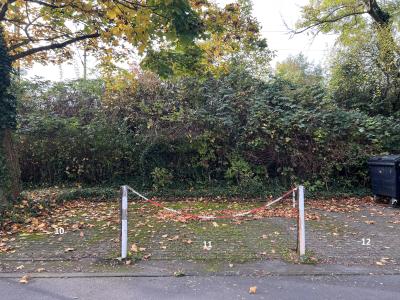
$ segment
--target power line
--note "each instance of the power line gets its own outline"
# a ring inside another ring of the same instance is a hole
[[[295,49],[286,49],[282,48],[282,49],[270,47],[273,49],[271,50],[282,51],[302,51],[307,52],[311,51],[316,52],[325,52],[330,50],[328,49],[305,49],[303,48],[299,49],[301,48]]]

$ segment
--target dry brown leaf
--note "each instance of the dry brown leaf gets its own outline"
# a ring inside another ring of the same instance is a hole
[[[131,248],[130,249],[131,251],[137,253],[138,252],[138,248],[136,244],[132,244]]]
[[[174,237],[167,239],[170,241],[174,241],[179,239],[179,235],[175,235]]]
[[[38,268],[36,271],[39,273],[46,271],[45,268]]]
[[[372,224],[370,225],[375,224],[375,221],[369,220],[368,220],[364,222],[367,224]]]
[[[46,223],[42,223],[37,226],[38,229],[42,229],[42,228],[46,227],[47,224]]]
[[[20,278],[19,283],[26,284],[29,282],[30,277],[29,275],[25,275]]]
[[[249,293],[252,294],[256,294],[257,288],[256,286],[253,286],[249,288]]]

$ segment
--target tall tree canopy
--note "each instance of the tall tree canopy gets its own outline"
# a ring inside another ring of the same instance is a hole
[[[266,40],[262,38],[260,25],[252,15],[252,4],[250,0],[240,0],[220,8],[215,2],[209,1],[193,1],[193,6],[196,12],[199,16],[203,25],[204,34],[199,38],[189,47],[178,44],[171,48],[169,43],[164,43],[157,49],[150,51],[142,63],[143,66],[152,70],[165,77],[175,75],[194,73],[199,76],[209,73],[214,74],[220,74],[230,69],[234,58],[240,58],[235,62],[243,65],[244,61],[248,65],[252,63],[254,69],[260,68],[257,64],[265,69],[270,60],[272,55],[267,46]]]
[[[383,114],[387,115],[400,114],[400,38],[399,34],[400,26],[400,0],[310,0],[308,5],[302,7],[302,17],[297,26],[297,32],[310,31],[316,35],[320,32],[338,34],[338,41],[335,54],[331,62],[331,78],[330,87],[336,101],[347,108],[355,108],[364,110],[372,114]]]
[[[400,48],[399,44],[400,14],[400,0],[394,0],[380,1],[378,0],[310,0],[309,4],[302,8],[302,17],[297,26],[297,32],[303,32],[311,29],[315,33],[321,32],[328,33],[335,33],[339,34],[339,39],[343,45],[351,45],[358,41],[363,40],[366,32],[373,32],[379,45],[379,52],[380,58],[386,65],[392,69],[398,69],[399,65]]]
[[[85,47],[96,50],[109,60],[125,50],[127,43],[136,46],[140,53],[167,40],[171,45],[189,43],[202,31],[201,20],[192,7],[201,1],[175,0],[0,0],[0,138],[1,142],[0,147],[0,204],[5,203],[10,194],[16,195],[18,190],[17,183],[18,172],[10,131],[15,125],[15,101],[8,91],[10,87],[10,73],[12,69],[12,64],[23,59],[29,62],[36,61],[45,63],[50,62],[60,62],[71,57],[73,52],[72,44],[85,42]],[[7,177],[13,180],[2,180]]]

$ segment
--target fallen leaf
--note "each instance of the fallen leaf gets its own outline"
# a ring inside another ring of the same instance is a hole
[[[84,236],[84,232],[82,230],[80,233],[80,237],[83,238]]]
[[[253,286],[249,288],[249,293],[252,294],[256,294],[257,288],[256,286]]]
[[[19,281],[19,283],[26,284],[28,283],[30,278],[29,275],[25,275],[21,277]]]
[[[382,266],[385,264],[383,262],[379,261],[378,262],[377,260],[376,265]]]
[[[38,268],[36,271],[39,273],[46,271],[45,270],[45,268]]]
[[[21,266],[16,267],[16,270],[20,270],[24,268],[24,265],[19,265]]]
[[[74,248],[67,248],[63,251],[67,252],[71,252],[75,250]]]
[[[375,221],[368,220],[364,222],[367,224],[375,224]]]
[[[179,239],[179,235],[175,235],[174,237],[167,239],[170,241],[178,240]]]
[[[174,274],[175,277],[181,277],[185,276],[184,272],[181,270],[177,271],[175,271]]]
[[[218,223],[216,222],[212,222],[212,225],[215,227],[219,227]]]
[[[131,251],[137,253],[138,251],[138,246],[137,248],[136,244],[132,244],[131,248],[130,249]]]
[[[38,229],[42,229],[42,228],[46,227],[46,223],[42,223],[37,226]]]

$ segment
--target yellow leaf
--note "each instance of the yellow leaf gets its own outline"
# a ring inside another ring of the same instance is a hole
[[[256,294],[257,288],[256,286],[253,286],[249,288],[249,293],[252,294]]]
[[[117,16],[117,12],[114,10],[111,10],[107,11],[107,17],[111,19],[115,19]]]
[[[30,277],[27,275],[25,275],[21,277],[19,281],[19,282],[23,284],[27,284],[29,281]]]

